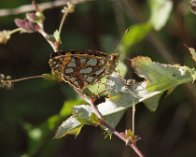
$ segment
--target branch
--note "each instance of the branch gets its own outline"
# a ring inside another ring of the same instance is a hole
[[[114,128],[109,125],[105,120],[97,108],[94,103],[93,97],[89,99],[89,97],[85,94],[83,94],[83,92],[77,89],[71,85],[78,95],[85,101],[90,104],[91,107],[95,115],[99,118],[100,122],[100,125],[104,126],[106,128],[111,132],[117,137],[126,143],[126,145],[127,145],[134,150],[136,154],[140,157],[144,157],[144,156],[138,147],[137,148],[136,141],[139,139],[136,136],[131,139],[126,137],[126,134],[125,133],[121,133],[119,132]]]
[[[38,4],[40,9],[43,11],[43,10],[59,7],[66,5],[68,2],[74,5],[77,4],[82,3],[88,1],[95,1],[93,0],[60,0],[52,2],[47,2]],[[15,15],[23,13],[30,12],[35,10],[34,6],[31,4],[27,4],[29,5],[24,5],[17,8],[11,9],[1,9],[0,12],[0,17],[12,15]]]
[[[94,112],[99,119],[100,119],[100,124],[102,125],[110,131],[117,137],[126,143],[126,145],[127,145],[134,150],[136,154],[140,157],[144,157],[144,156],[137,146],[136,143],[137,140],[133,139],[134,140],[128,139],[126,138],[125,134],[119,132],[114,128],[109,125],[104,119],[101,114],[92,101],[88,101],[86,102],[90,102],[89,103],[94,111]]]

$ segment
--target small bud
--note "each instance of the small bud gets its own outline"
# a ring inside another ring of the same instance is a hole
[[[11,76],[5,76],[4,74],[0,74],[0,88],[4,88],[9,89],[13,88],[13,83],[11,81]]]
[[[36,24],[37,24],[41,27],[43,27],[43,23],[45,18],[42,12],[37,11],[36,13],[27,13],[26,15],[26,19],[30,22]]]
[[[72,4],[68,2],[64,8],[63,8],[62,12],[65,13],[65,12],[70,13],[74,12],[75,8],[74,9],[74,5],[72,5]]]
[[[4,31],[0,31],[0,44],[6,44],[10,38],[11,36],[11,32],[8,30],[2,30]]]

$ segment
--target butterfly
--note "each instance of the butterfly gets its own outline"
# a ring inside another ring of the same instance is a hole
[[[82,90],[89,86],[94,84],[100,80],[100,79],[113,73],[116,67],[118,62],[119,54],[117,53],[112,53],[111,55],[98,51],[90,50],[86,50],[88,51],[61,51],[53,53],[52,53],[50,61],[49,59],[49,64],[52,70],[52,73],[55,73],[59,79],[69,83],[71,85],[80,90]]]

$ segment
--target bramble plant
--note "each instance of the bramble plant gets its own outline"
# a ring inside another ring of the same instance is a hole
[[[168,95],[178,86],[190,82],[194,82],[196,78],[196,69],[188,66],[182,66],[175,64],[163,64],[158,62],[152,61],[149,57],[139,56],[129,59],[126,58],[130,47],[144,39],[152,29],[160,30],[166,23],[172,8],[172,2],[162,0],[151,3],[151,16],[147,22],[130,26],[121,39],[120,42],[115,51],[119,55],[117,68],[114,62],[114,60],[108,61],[113,56],[97,51],[68,51],[60,52],[60,47],[62,42],[61,35],[63,24],[68,14],[74,13],[75,5],[83,1],[68,2],[62,10],[63,14],[59,28],[52,34],[47,33],[44,29],[44,25],[45,17],[43,12],[35,2],[32,3],[36,11],[32,13],[26,13],[26,17],[23,19],[15,19],[16,29],[10,30],[4,30],[0,32],[0,43],[5,44],[10,40],[13,34],[17,32],[24,33],[33,33],[38,32],[43,36],[52,48],[55,56],[51,56],[51,62],[57,62],[56,57],[62,62],[58,63],[54,63],[56,67],[52,70],[51,74],[46,73],[41,75],[27,77],[16,79],[11,79],[11,77],[3,74],[0,75],[0,88],[12,88],[16,82],[32,79],[39,78],[50,80],[64,81],[69,84],[82,99],[77,101],[67,101],[62,108],[59,115],[55,115],[47,122],[55,121],[56,125],[60,122],[72,112],[72,115],[67,118],[58,128],[54,137],[58,139],[70,134],[76,136],[78,136],[82,128],[86,125],[100,126],[105,131],[108,136],[114,135],[126,143],[125,144],[134,150],[139,157],[144,157],[142,151],[137,147],[137,143],[141,138],[135,130],[135,115],[137,104],[143,102],[146,108],[154,112],[157,110],[160,98],[166,91]],[[128,128],[122,132],[117,131],[116,127],[128,108],[132,108],[132,128]],[[122,61],[127,60],[135,72],[143,81],[139,82],[133,79],[123,79],[129,69]],[[87,66],[80,63],[82,59],[81,58],[92,61],[93,66],[89,67],[94,71],[92,73],[85,71],[88,75],[79,81],[79,78],[83,77],[79,70],[86,70],[87,70]],[[74,73],[73,68],[69,73],[70,77],[65,80],[66,70],[70,70],[68,64],[73,63],[72,65],[76,66],[73,59],[80,59],[76,63],[79,62],[80,68],[78,71]],[[196,62],[196,53],[194,49],[188,47],[193,60]],[[78,83],[88,83],[88,79],[90,84],[86,84],[86,89],[80,89]],[[100,97],[104,97],[104,101],[100,103],[96,103]],[[102,74],[93,75],[99,70],[103,69]],[[162,6],[162,10],[156,10],[160,4]],[[52,130],[57,126],[51,126],[50,129]],[[91,84],[91,77],[95,81]],[[98,64],[104,61],[103,65]],[[111,71],[111,67],[115,69]]]

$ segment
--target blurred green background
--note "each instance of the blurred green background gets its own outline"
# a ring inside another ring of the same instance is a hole
[[[17,83],[12,90],[0,89],[0,156],[5,157],[26,157],[30,156],[41,157],[93,157],[106,157],[110,156],[117,157],[136,157],[135,153],[121,141],[115,137],[110,140],[104,138],[104,133],[101,129],[90,126],[83,127],[81,134],[76,139],[71,136],[58,140],[51,139],[54,135],[57,125],[60,121],[58,115],[64,103],[71,101],[78,104],[78,97],[68,84],[38,79]],[[141,138],[137,145],[147,157],[196,157],[196,106],[195,83],[188,86],[181,85],[170,95],[162,98],[158,110],[154,113],[147,110],[142,103],[137,105],[136,122],[136,132]],[[154,0],[121,0],[117,1],[107,0],[98,0],[96,1],[86,2],[76,5],[75,12],[68,16],[65,22],[62,34],[62,49],[67,50],[71,49],[82,50],[94,49],[109,53],[115,51],[121,37],[127,28],[133,25],[147,21],[150,16],[150,5]],[[167,63],[178,63],[182,65],[195,66],[185,45],[191,46],[196,48],[196,16],[189,9],[189,1],[175,0],[167,22],[161,30],[157,31],[152,31],[141,41],[131,46],[127,51],[127,59],[139,55],[149,56],[155,61]],[[50,69],[48,65],[49,56],[52,51],[52,49],[41,35],[37,33],[31,34],[17,34],[13,35],[11,40],[5,45],[0,45],[0,72],[6,75],[10,75],[15,78],[46,73],[50,73]],[[50,33],[57,29],[61,19],[61,8],[55,8],[44,11],[46,17],[45,26],[45,30]],[[23,18],[25,14],[21,14],[0,17],[0,30],[14,29],[16,27],[14,23],[14,18]],[[20,0],[1,0],[0,5],[0,9],[9,8],[14,8],[30,3],[30,1]],[[128,111],[116,129],[122,131],[130,127],[130,111]],[[126,78],[133,78],[129,64],[129,70]],[[48,2],[39,0],[38,2]]]

